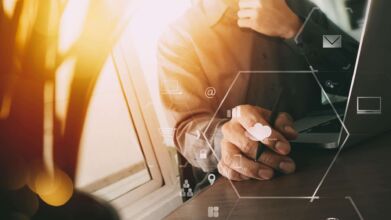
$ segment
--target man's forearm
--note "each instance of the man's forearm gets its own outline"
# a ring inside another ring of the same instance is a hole
[[[201,168],[205,172],[209,172],[217,168],[217,164],[221,156],[220,143],[222,139],[221,128],[226,119],[215,119],[211,122],[209,127],[204,136],[203,133],[212,119],[203,117],[201,118],[193,117],[191,121],[185,121],[180,124],[177,129],[175,140],[177,146],[181,153],[193,166]]]

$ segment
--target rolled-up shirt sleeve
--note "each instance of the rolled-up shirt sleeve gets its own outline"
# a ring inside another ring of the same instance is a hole
[[[159,80],[161,99],[170,125],[175,129],[174,142],[177,148],[180,152],[193,166],[201,168],[203,171],[208,172],[216,169],[220,155],[221,127],[226,120],[221,118],[214,118],[213,115],[217,106],[213,101],[205,97],[205,88],[209,87],[209,84],[196,53],[194,46],[192,44],[192,39],[188,31],[182,30],[176,26],[172,26],[166,30],[160,38],[158,44],[158,62]],[[206,155],[206,160],[203,156]]]

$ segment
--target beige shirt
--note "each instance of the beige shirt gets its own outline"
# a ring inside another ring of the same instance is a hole
[[[210,171],[216,168],[217,160],[220,155],[220,147],[221,135],[220,128],[224,122],[228,120],[227,111],[239,105],[248,103],[246,99],[250,78],[250,74],[239,74],[239,71],[260,70],[291,69],[300,70],[304,68],[309,69],[304,57],[289,45],[294,41],[287,42],[280,39],[263,36],[251,30],[239,28],[236,23],[236,12],[227,6],[223,0],[204,0],[192,8],[182,17],[169,27],[161,37],[158,50],[158,59],[162,102],[165,107],[170,124],[176,129],[174,141],[178,149],[193,166],[199,167],[206,171]],[[254,47],[257,52],[257,59],[254,66],[253,55]],[[305,88],[301,94],[309,93],[314,88]],[[215,96],[208,96],[206,92],[216,90]],[[306,84],[307,79],[299,83]],[[272,91],[265,87],[264,91]],[[265,103],[271,102],[265,99]]]

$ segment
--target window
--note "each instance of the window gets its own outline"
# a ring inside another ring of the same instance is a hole
[[[83,188],[89,191],[93,191],[107,199],[113,199],[151,180],[151,179],[133,121],[130,114],[131,110],[127,104],[127,100],[122,91],[120,82],[116,73],[113,62],[109,59],[98,79],[89,107],[81,141],[76,186]],[[114,183],[115,187],[111,186],[108,190],[107,186]]]
[[[117,43],[112,49],[111,55],[107,60],[101,72],[91,95],[91,100],[88,107],[81,138],[76,179],[77,188],[90,192],[111,202],[121,212],[122,218],[131,219],[138,213],[159,213],[158,218],[170,211],[165,205],[165,210],[161,210],[163,198],[165,203],[172,202],[172,210],[181,203],[180,190],[178,176],[178,165],[176,161],[176,150],[171,141],[164,141],[169,134],[164,112],[160,102],[156,65],[157,40],[166,25],[184,12],[190,4],[190,1],[176,0],[161,1],[157,0],[138,0],[132,9],[130,20]],[[73,61],[70,59],[64,63],[57,74],[57,100],[66,100],[72,75]],[[57,102],[57,114],[65,116],[66,102]],[[153,199],[149,198],[147,203],[143,202],[143,198],[149,195],[153,195]],[[156,17],[162,17],[157,22]]]
[[[163,176],[156,158],[156,150],[162,147],[160,136],[155,134],[154,143],[150,142],[155,131],[148,128],[144,117],[154,117],[155,112],[151,109],[147,112],[142,112],[140,98],[135,92],[134,86],[129,74],[127,64],[122,62],[121,51],[113,52],[113,56],[109,57],[99,76],[92,94],[90,103],[88,107],[81,140],[76,181],[76,187],[92,193],[110,201],[126,196],[128,201],[137,199],[163,186]],[[141,100],[148,100],[148,93]],[[137,80],[137,84],[142,83]],[[164,157],[164,153],[159,156]]]

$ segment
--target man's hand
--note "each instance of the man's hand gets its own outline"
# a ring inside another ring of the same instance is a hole
[[[291,10],[284,0],[240,0],[239,3],[238,19],[238,23],[239,27],[245,28],[249,28],[262,34],[274,37],[280,37],[285,39],[289,39],[295,36],[301,27],[302,23],[298,16]]]
[[[232,119],[223,125],[222,130],[224,137],[221,144],[221,159],[218,165],[218,169],[221,174],[229,179],[238,181],[247,180],[251,178],[263,180],[270,179],[274,176],[274,169],[286,173],[292,173],[295,169],[295,164],[293,160],[287,156],[291,149],[288,140],[297,138],[297,132],[292,128],[293,122],[290,116],[286,113],[280,113],[276,120],[275,127],[270,136],[261,141],[268,147],[261,155],[258,161],[254,161],[258,145],[258,142],[252,140],[246,135],[246,131],[257,123],[264,125],[270,126],[267,121],[271,114],[270,111],[257,107],[248,105],[237,106],[236,109],[240,108],[240,115]]]

